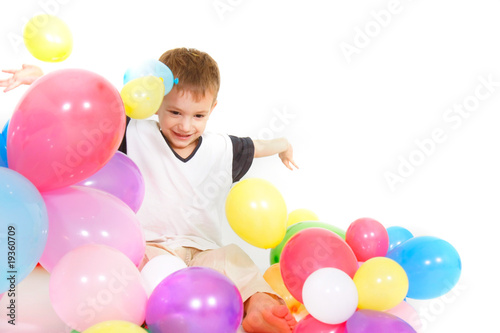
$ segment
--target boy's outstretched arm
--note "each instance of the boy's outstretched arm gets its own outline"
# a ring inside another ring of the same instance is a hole
[[[292,165],[298,169],[298,167],[295,163],[293,159],[293,149],[291,145],[286,138],[277,138],[279,139],[265,140],[253,140],[254,145],[255,149],[254,157],[256,158],[269,156],[273,155],[278,154],[283,163],[288,169],[293,170]]]
[[[7,70],[2,70],[2,72],[12,74],[11,78],[0,80],[0,87],[6,87],[3,92],[7,92],[23,84],[29,85],[37,79],[43,75],[43,71],[39,67],[32,65],[23,64],[21,69]]]

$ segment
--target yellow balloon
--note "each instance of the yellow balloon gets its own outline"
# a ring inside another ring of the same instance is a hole
[[[107,321],[96,324],[81,333],[144,333],[148,331],[132,323],[126,321],[116,320],[110,320],[112,321]]]
[[[288,308],[292,314],[298,313],[301,303],[294,298],[290,293],[284,284],[284,282],[281,275],[279,262],[270,266],[266,271],[263,276],[266,281],[271,287],[285,302]]]
[[[285,202],[279,191],[269,182],[265,180],[257,178],[250,178],[239,182],[232,188],[226,199],[226,216],[231,227],[237,235],[250,244],[260,248],[272,248],[276,246],[281,242],[285,235],[286,231],[287,210]]]
[[[55,16],[46,14],[41,14],[35,16],[28,21],[23,30],[23,40],[29,52],[37,59],[48,62],[59,62],[65,60],[71,53],[73,46],[73,40],[71,32],[65,22]]]
[[[144,119],[149,117],[156,113],[160,106],[163,100],[165,87],[161,78],[152,75],[148,76],[140,77],[130,81],[125,84],[120,93],[124,104],[126,114],[131,118],[138,119]]]
[[[288,217],[287,226],[290,226],[297,223],[301,222],[310,221],[319,221],[319,217],[313,212],[311,210],[305,209],[297,209],[289,213]]]
[[[358,291],[358,308],[363,309],[369,309],[383,311],[393,308],[401,302],[406,296],[409,285],[408,278],[404,270],[398,263],[391,259],[384,257],[375,257],[364,262],[355,274],[353,279]]]
[[[292,314],[295,318],[297,322],[298,322],[303,319],[307,316],[309,315],[309,313],[303,304],[301,304],[297,311],[292,313]]]

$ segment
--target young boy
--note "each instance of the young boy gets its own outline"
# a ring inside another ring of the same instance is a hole
[[[193,49],[180,48],[168,51],[161,56],[160,61],[167,65],[179,81],[165,97],[157,113],[159,121],[128,119],[126,134],[120,148],[137,164],[144,178],[146,189],[144,201],[137,215],[143,227],[147,243],[145,255],[142,266],[155,256],[168,253],[178,256],[189,266],[203,266],[215,269],[229,277],[237,286],[244,302],[245,314],[242,325],[247,332],[292,332],[296,322],[283,301],[274,292],[264,280],[258,268],[247,255],[236,245],[223,246],[221,240],[222,224],[225,220],[224,206],[226,197],[233,183],[241,179],[249,169],[254,158],[277,154],[290,170],[294,165],[292,148],[286,139],[264,140],[255,140],[205,132],[207,122],[216,105],[220,79],[217,63],[207,54]],[[19,72],[12,74],[22,77]]]

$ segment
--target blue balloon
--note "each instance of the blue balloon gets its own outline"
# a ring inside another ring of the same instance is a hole
[[[388,234],[389,240],[389,247],[388,251],[390,251],[395,247],[399,245],[409,239],[413,238],[413,234],[408,230],[405,228],[397,226],[393,226],[386,229]]]
[[[8,120],[7,122],[3,128],[2,132],[0,134],[0,167],[8,167],[7,158],[7,134],[9,122]]]
[[[15,286],[27,276],[36,266],[43,252],[48,237],[48,217],[46,207],[42,196],[33,184],[26,178],[17,172],[0,166],[0,259],[0,293],[12,290],[15,294]]]
[[[409,286],[407,297],[417,299],[429,299],[438,297],[444,295],[454,287],[458,281],[461,273],[461,260],[459,255],[455,248],[449,243],[437,237],[425,236],[418,236],[410,239],[390,251],[386,256],[387,257],[396,261],[402,266],[408,276]]]
[[[158,60],[149,59],[134,67],[129,68],[125,73],[123,83],[124,85],[130,81],[137,78],[151,75],[158,77],[162,79],[165,87],[165,95],[169,93],[172,89],[173,85],[178,83],[178,78],[174,79],[173,74],[169,67],[164,64]]]

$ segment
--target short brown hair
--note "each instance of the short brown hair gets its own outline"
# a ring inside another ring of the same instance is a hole
[[[173,87],[182,91],[186,90],[192,93],[194,98],[198,100],[205,96],[206,91],[210,91],[214,96],[214,101],[216,100],[220,85],[220,75],[218,65],[212,57],[206,53],[192,48],[177,48],[165,52],[158,60],[170,68],[175,78],[179,79],[178,84]]]

